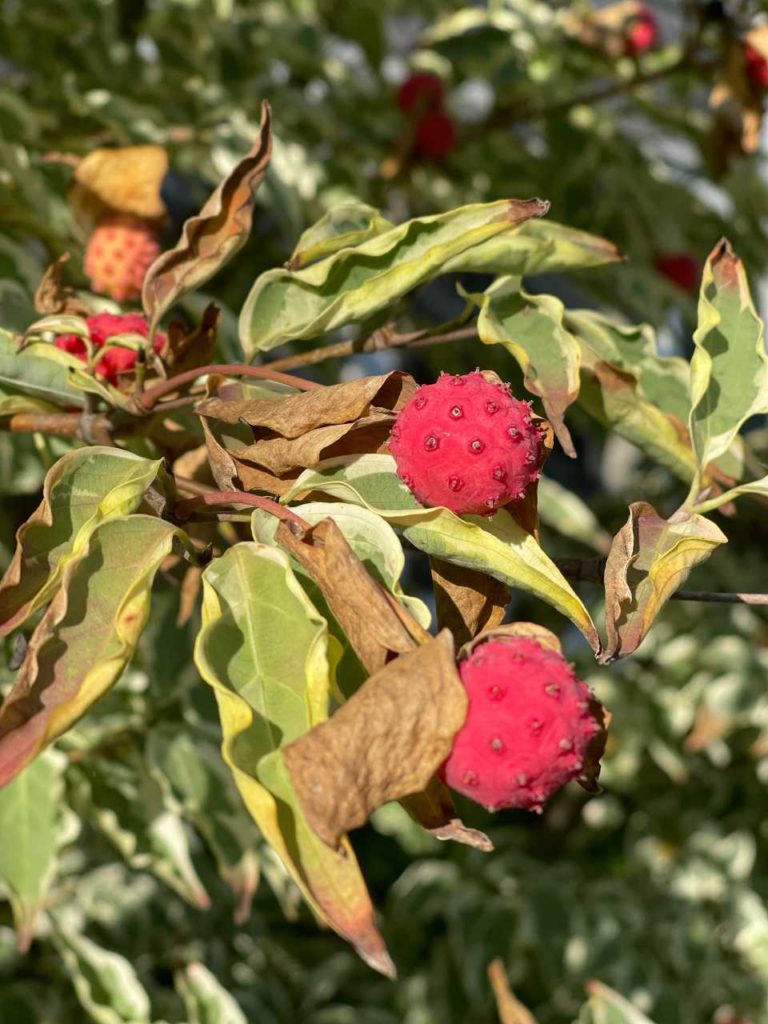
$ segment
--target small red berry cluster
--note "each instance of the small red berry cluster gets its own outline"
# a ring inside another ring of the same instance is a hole
[[[456,124],[443,108],[444,88],[442,81],[437,75],[426,72],[416,72],[409,76],[399,88],[397,96],[398,107],[414,122],[414,149],[419,156],[436,161],[444,159],[456,146]]]
[[[97,352],[103,348],[108,340],[119,335],[132,333],[147,337],[149,328],[147,320],[139,314],[128,314],[118,315],[104,312],[87,318],[86,322],[93,347]],[[138,359],[137,350],[117,345],[107,347],[95,363],[94,369],[95,375],[114,385],[118,384],[120,377],[134,370]],[[56,347],[75,356],[84,361],[88,358],[87,347],[82,337],[74,334],[67,334],[57,337],[54,343]],[[166,342],[166,335],[158,331],[154,338],[153,347],[156,352],[161,351]]]

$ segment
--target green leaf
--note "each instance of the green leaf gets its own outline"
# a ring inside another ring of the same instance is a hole
[[[21,353],[18,349],[18,339],[5,330],[0,329],[0,385],[14,393],[19,393],[60,406],[71,406],[82,408],[84,402],[83,393],[70,383],[70,370],[75,366],[76,358],[63,352],[48,342],[29,343]],[[0,405],[3,415],[9,414],[14,409],[6,410],[0,398]]]
[[[91,535],[87,551],[80,558],[68,560],[62,572],[60,589],[33,632],[15,685],[0,708],[0,787],[9,781],[41,750],[68,729],[88,708],[114,684],[132,657],[149,612],[152,583],[157,569],[171,550],[175,538],[185,538],[181,530],[169,523],[151,516],[135,515],[103,522]]]
[[[57,917],[54,921],[53,940],[67,968],[81,1006],[96,1024],[150,1024],[151,1008],[149,998],[130,962],[120,954],[102,948],[86,936],[80,933]]]
[[[204,910],[210,906],[210,899],[193,866],[188,837],[174,801],[170,797],[169,787],[161,785],[156,776],[151,775],[145,762],[137,750],[131,749],[124,756],[107,758],[89,755],[86,766],[71,769],[75,805],[82,818],[98,830],[113,844],[130,867],[151,872],[193,906]]]
[[[538,482],[538,511],[541,522],[563,535],[588,546],[604,554],[608,551],[611,541],[611,535],[602,528],[592,509],[573,492],[551,478],[543,477]]]
[[[292,270],[297,270],[334,254],[342,249],[358,246],[367,240],[394,228],[394,224],[386,219],[380,212],[373,207],[361,202],[345,202],[334,206],[318,221],[304,232],[299,239],[292,255],[286,265]]]
[[[530,295],[522,290],[518,278],[502,277],[483,293],[472,298],[481,306],[477,324],[479,337],[485,344],[499,344],[506,348],[523,370],[525,387],[533,394],[541,398],[547,415],[564,450],[572,457],[577,457],[570,435],[564,423],[565,412],[579,395],[581,352],[578,342],[563,324],[564,307],[560,300],[551,295]]]
[[[768,475],[759,479],[741,484],[709,499],[696,504],[693,509],[694,513],[705,514],[718,508],[744,495],[750,495],[768,498]]]
[[[365,455],[330,460],[318,469],[305,471],[281,500],[287,502],[309,492],[318,491],[368,508],[389,522],[401,527],[407,540],[427,554],[464,567],[484,572],[511,587],[518,587],[549,603],[578,626],[596,652],[600,648],[597,632],[586,608],[557,568],[537,543],[508,513],[502,510],[491,519],[473,516],[460,518],[445,508],[424,508],[397,478],[394,460],[389,455]]]
[[[43,488],[43,501],[18,531],[16,552],[0,584],[0,636],[6,635],[47,602],[57,588],[66,565],[83,552],[93,531],[100,523],[136,511],[145,493],[161,472],[162,461],[151,461],[116,448],[95,446],[75,450],[64,455],[47,473]]]
[[[58,822],[63,792],[63,772],[66,762],[62,755],[51,752],[30,765],[0,792],[0,882],[7,889],[12,907],[20,948],[25,951],[32,940],[36,915],[44,903],[54,871],[58,841]]]
[[[700,471],[727,450],[744,422],[752,415],[768,410],[768,358],[765,353],[764,328],[752,301],[744,267],[726,240],[722,240],[711,253],[705,266],[699,300],[698,325],[693,337],[695,349],[691,362],[691,382],[692,404],[690,430]]]
[[[257,770],[262,760],[327,717],[331,685],[327,648],[327,626],[296,580],[287,556],[281,551],[263,544],[238,543],[204,570],[203,624],[195,648],[195,659],[202,676],[215,690],[222,726],[224,759],[231,768],[246,807],[299,886],[316,913],[355,946],[362,958],[377,969],[392,973],[391,961],[376,927],[368,894],[351,847],[345,840],[341,854],[331,850],[309,829],[293,792],[271,792],[261,781]]]
[[[549,220],[529,220],[485,241],[469,250],[450,259],[444,268],[444,272],[475,272],[521,276],[542,273],[554,273],[603,265],[623,258],[615,246],[604,239]]]
[[[226,990],[212,973],[201,963],[195,962],[187,965],[175,974],[176,987],[184,1002],[188,1024],[248,1024],[248,1020],[234,998]]]
[[[588,983],[589,998],[588,1002],[581,1010],[578,1024],[653,1024],[652,1020],[642,1013],[614,990],[596,980]]]
[[[285,341],[312,338],[346,324],[362,322],[421,284],[440,274],[449,260],[508,228],[510,224],[546,213],[547,205],[539,200],[521,201],[510,200],[467,206],[441,214],[407,221],[352,248],[341,249],[328,258],[298,271],[279,269],[267,271],[257,279],[242,309],[240,320],[240,337],[247,355],[271,349]]]
[[[259,833],[250,817],[246,814],[231,775],[214,746],[187,723],[157,725],[149,734],[146,753],[150,770],[170,785],[186,819],[192,822],[204,838],[216,861],[221,876],[232,888],[238,900],[235,916],[238,924],[246,920],[250,910],[251,900],[259,881]]]

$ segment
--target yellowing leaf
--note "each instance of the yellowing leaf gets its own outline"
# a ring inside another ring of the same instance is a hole
[[[141,145],[124,147],[95,149],[80,161],[75,171],[74,182],[69,194],[69,200],[75,220],[87,235],[105,217],[117,214],[129,214],[148,221],[161,221],[167,217],[167,211],[160,194],[162,183],[168,169],[168,155],[162,147],[154,145]]]
[[[43,487],[43,501],[17,532],[17,546],[12,560],[0,584],[0,636],[7,634],[48,601],[55,591],[68,562],[83,552],[94,529],[103,521],[131,513],[138,508],[146,492],[161,471],[162,462],[144,459],[121,449],[93,446],[72,451],[63,456],[47,473]]]
[[[372,905],[351,847],[345,842],[342,854],[331,850],[309,829],[286,772],[276,763],[271,774],[264,766],[271,755],[327,717],[331,684],[327,650],[327,626],[296,580],[285,553],[264,544],[239,543],[209,565],[204,572],[203,620],[194,655],[202,676],[215,690],[222,726],[222,751],[248,810],[285,865],[315,912],[354,946],[365,961],[387,974],[394,970],[375,923]]]
[[[61,572],[58,592],[32,634],[16,683],[0,708],[0,786],[5,785],[45,747],[77,721],[97,699],[114,684],[132,657],[149,612],[151,586],[157,569],[170,551],[174,538],[184,536],[178,528],[152,516],[132,515],[103,522],[88,538],[87,549],[76,558],[69,558]]]

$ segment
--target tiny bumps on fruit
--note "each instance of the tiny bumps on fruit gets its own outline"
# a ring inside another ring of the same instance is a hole
[[[120,314],[102,313],[86,318],[86,322],[91,343],[97,352],[103,348],[108,340],[119,335],[132,333],[147,337],[149,328],[146,318],[138,314]],[[107,347],[96,361],[94,367],[95,374],[113,384],[118,384],[121,376],[134,370],[139,354],[133,349],[118,345]],[[56,347],[83,360],[87,360],[87,347],[82,337],[72,334],[58,336],[53,343]],[[156,352],[160,352],[166,343],[166,334],[157,331],[154,338],[153,347]]]
[[[109,218],[98,225],[89,239],[85,254],[84,268],[94,291],[108,296],[120,302],[134,301],[140,297],[145,276],[150,266],[161,252],[156,233],[140,218],[125,215]]]
[[[395,459],[399,477],[423,505],[445,507],[458,514],[492,514],[499,508],[522,498],[530,484],[539,478],[545,452],[540,430],[532,416],[530,403],[514,399],[507,385],[489,380],[479,370],[462,376],[442,374],[434,384],[421,386],[400,412],[390,434],[389,449]]]
[[[488,809],[519,808],[540,812],[546,800],[566,783],[583,775],[589,743],[601,728],[594,714],[594,700],[587,686],[576,677],[570,664],[556,651],[541,644],[538,640],[524,636],[498,636],[479,643],[459,666],[459,674],[467,692],[469,703],[466,722],[455,738],[452,750],[439,772],[447,785]]]

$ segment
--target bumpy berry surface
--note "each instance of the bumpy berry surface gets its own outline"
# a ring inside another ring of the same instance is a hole
[[[92,344],[96,350],[101,349],[109,339],[121,334],[135,333],[148,337],[148,324],[145,318],[138,314],[120,314],[102,313],[87,318],[86,322]],[[97,361],[94,368],[96,375],[114,384],[118,383],[120,375],[134,370],[138,355],[136,351],[120,346],[111,346]],[[83,339],[76,335],[62,335],[55,339],[54,345],[62,350],[77,356],[85,361],[87,357],[87,350]],[[158,352],[163,348],[167,337],[159,331],[155,336],[153,348]]]
[[[458,668],[470,702],[466,722],[455,738],[452,752],[440,770],[446,784],[489,809],[522,808],[537,811],[554,792],[582,773],[587,745],[599,728],[589,708],[590,690],[578,679],[562,656],[527,637],[499,637],[478,645]]]
[[[539,477],[544,452],[539,430],[532,421],[530,404],[513,398],[506,385],[490,382],[478,371],[462,376],[442,374],[436,383],[418,388],[413,398],[399,413],[390,437],[389,448],[396,461],[399,477],[422,503],[429,506],[443,506],[459,514],[491,514],[500,507],[523,497],[527,487]]]
[[[632,21],[626,39],[626,50],[629,55],[637,56],[650,50],[657,44],[659,33],[658,24],[652,11],[645,6]]]
[[[149,267],[159,254],[160,248],[156,235],[148,225],[137,217],[120,216],[105,220],[94,231],[89,240],[85,254],[84,268],[94,291],[107,295],[120,302],[133,301],[140,297],[144,279]]]
[[[456,128],[453,119],[442,111],[435,111],[427,114],[419,120],[416,126],[416,150],[422,156],[434,160],[444,159],[454,148],[456,144]]]
[[[751,45],[747,44],[745,48],[746,68],[746,73],[751,85],[756,91],[760,92],[768,90],[768,61]]]
[[[436,110],[441,106],[444,94],[444,89],[442,81],[437,75],[427,72],[416,72],[411,75],[403,82],[398,91],[397,100],[399,108],[405,113],[418,113]]]

